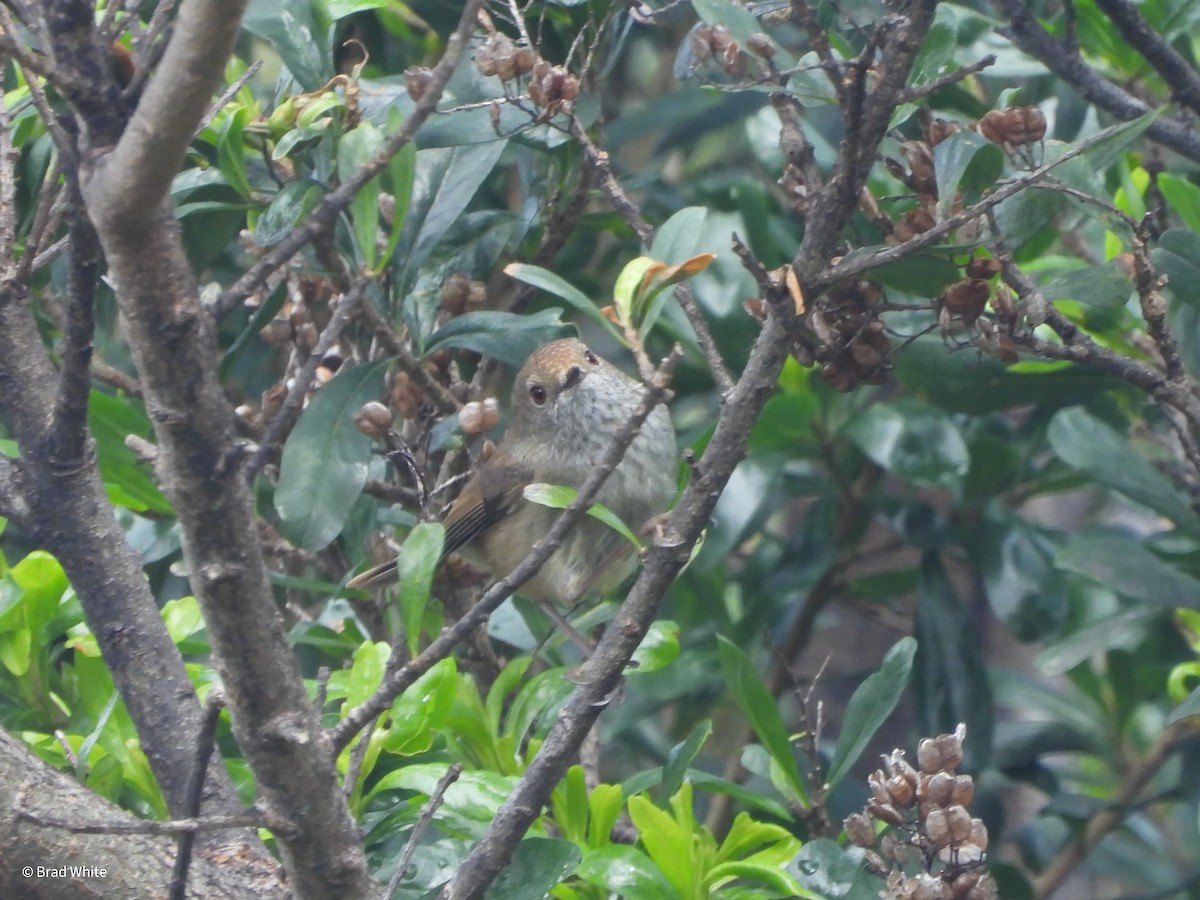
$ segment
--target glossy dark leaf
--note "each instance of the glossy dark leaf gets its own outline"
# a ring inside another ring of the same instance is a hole
[[[828,838],[819,838],[805,843],[788,869],[806,889],[827,900],[876,900],[879,895],[879,882],[867,872],[863,862],[863,850],[856,848],[845,847]]]
[[[727,687],[766,750],[782,772],[796,799],[807,805],[808,801],[807,790],[796,763],[794,750],[774,699],[744,651],[725,637],[718,635],[718,655]]]
[[[1050,443],[1056,454],[1072,467],[1083,470],[1098,482],[1163,515],[1193,535],[1200,536],[1200,520],[1174,484],[1160,472],[1120,434],[1079,406],[1059,411],[1051,421],[1047,435]]]
[[[1168,277],[1168,289],[1179,301],[1200,310],[1200,234],[1186,229],[1170,229],[1164,233],[1151,253],[1151,259],[1156,268]]]
[[[918,643],[910,637],[900,639],[888,652],[879,670],[868,676],[852,695],[847,705],[836,749],[828,767],[827,782],[829,789],[834,789],[861,755],[870,740],[891,714],[907,688]]]
[[[283,449],[275,501],[284,533],[299,547],[315,551],[325,546],[337,536],[366,481],[371,453],[371,440],[355,428],[354,418],[362,404],[378,397],[386,361],[345,368],[316,395],[301,414]]]
[[[969,466],[969,458],[964,438],[949,417],[939,410],[914,401],[904,400],[870,407],[850,423],[846,433],[864,453],[888,471],[917,486],[936,487],[958,490]]]
[[[1072,536],[1055,557],[1056,564],[1068,570],[1085,575],[1124,595],[1141,602],[1167,608],[1184,607],[1200,610],[1200,580],[1189,575],[1146,548],[1137,536],[1108,531],[1090,530]]]
[[[326,51],[325,28],[316,20],[317,5],[304,0],[250,0],[243,18],[243,28],[272,46],[304,90],[313,91],[320,87],[332,76],[331,57]]]
[[[663,768],[661,796],[670,798],[678,791],[690,766],[712,733],[713,728],[711,720],[706,719],[698,724],[684,741],[671,748],[664,763]]]
[[[141,460],[124,442],[128,435],[149,439],[152,433],[150,421],[142,411],[140,401],[116,398],[95,390],[89,397],[88,424],[95,441],[100,473],[110,500],[115,504],[139,512],[147,512],[174,517],[173,509],[151,474],[149,465]]]
[[[1001,174],[1004,158],[1000,148],[973,131],[963,130],[949,136],[934,147],[934,169],[938,193],[938,208],[944,216],[953,209],[959,191],[977,191],[993,185]]]
[[[430,336],[426,349],[426,355],[441,347],[452,347],[470,350],[492,357],[516,368],[538,347],[561,336],[565,325],[560,318],[560,310],[548,309],[534,314],[524,315],[488,310],[465,313],[449,321]]]
[[[1110,264],[1085,268],[1059,275],[1043,286],[1042,291],[1047,300],[1071,299],[1088,306],[1104,309],[1116,309],[1122,307],[1129,299],[1134,288],[1129,277]]]
[[[581,854],[578,848],[568,841],[550,838],[530,837],[520,842],[513,853],[511,861],[483,895],[488,900],[543,900],[553,886],[573,872],[580,862]]]

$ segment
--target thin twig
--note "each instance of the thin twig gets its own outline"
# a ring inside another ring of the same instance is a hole
[[[210,758],[214,750],[216,733],[221,711],[225,706],[224,694],[218,689],[214,689],[208,695],[203,719],[196,738],[195,755],[185,791],[183,812],[189,817],[195,817],[199,815]],[[195,841],[195,831],[179,832],[169,891],[170,900],[185,900],[188,875]]]
[[[457,762],[452,764],[436,785],[422,809],[393,872],[384,895],[385,900],[389,900],[395,893],[423,835],[430,825],[437,810],[442,804],[446,791],[460,776],[463,770],[463,765]]]
[[[1182,742],[1200,733],[1200,719],[1189,717],[1168,727],[1158,737],[1145,756],[1138,760],[1111,801],[1089,818],[1080,836],[1063,847],[1055,858],[1033,881],[1034,894],[1038,899],[1050,897],[1063,882],[1084,860],[1095,846],[1124,822],[1127,812],[1154,776],[1159,772]]]
[[[609,155],[596,145],[578,120],[572,118],[570,130],[583,149],[588,163],[598,177],[599,184],[613,206],[635,232],[644,245],[649,246],[653,239],[654,229],[646,222],[637,206],[631,201],[613,173]],[[726,397],[733,385],[733,381],[717,348],[706,321],[696,304],[690,286],[683,283],[676,288],[675,294],[696,335],[697,343],[704,355],[721,397]]]
[[[1045,163],[1033,170],[998,187],[988,196],[905,242],[876,251],[845,258],[833,265],[828,265],[813,278],[809,288],[817,291],[824,290],[835,283],[859,276],[872,269],[900,261],[927,247],[935,245],[955,230],[984,215],[1004,201],[1045,178],[1047,174],[1068,161],[1090,150],[1110,137],[1122,125],[1117,125],[1098,133],[1088,140],[1076,145],[1056,159]]]
[[[995,64],[997,60],[995,55],[988,54],[975,63],[954,70],[923,84],[901,91],[898,97],[900,103],[913,102],[925,98],[948,86],[959,82]]]
[[[364,276],[346,293],[337,300],[332,317],[320,335],[312,352],[295,376],[280,409],[266,426],[258,447],[248,462],[245,470],[247,479],[251,480],[269,461],[294,423],[302,407],[304,398],[312,387],[317,370],[326,354],[332,349],[360,303],[373,279]]]
[[[262,67],[263,61],[259,59],[253,61],[247,68],[217,99],[202,118],[197,126],[195,133],[197,135],[210,125],[219,113],[250,80],[255,76]]]

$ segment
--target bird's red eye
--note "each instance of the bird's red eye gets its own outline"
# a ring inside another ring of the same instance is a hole
[[[530,397],[533,403],[537,406],[543,406],[547,399],[547,393],[544,387],[537,385],[532,385],[529,390]]]
[[[592,365],[598,365],[599,361],[598,357],[590,350],[585,350],[584,355],[585,360]]]

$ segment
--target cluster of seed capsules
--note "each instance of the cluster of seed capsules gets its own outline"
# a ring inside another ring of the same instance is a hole
[[[988,834],[982,819],[972,817],[968,809],[975,790],[972,777],[955,772],[962,762],[965,726],[960,724],[954,733],[924,739],[918,744],[918,769],[909,764],[900,749],[883,757],[883,768],[875,771],[868,779],[872,795],[864,810],[846,817],[843,826],[850,842],[865,849],[867,867],[887,880],[880,896],[886,900],[997,900],[997,885],[986,869]]]

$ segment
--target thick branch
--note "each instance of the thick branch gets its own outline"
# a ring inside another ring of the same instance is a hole
[[[0,731],[0,896],[28,900],[77,900],[82,897],[119,897],[137,900],[160,897],[171,872],[173,849],[171,837],[146,834],[150,827],[169,824],[143,821],[107,802],[68,773],[56,771],[17,740]],[[241,898],[283,898],[292,896],[276,864],[264,856],[258,858],[226,849],[218,853],[201,848],[192,867],[188,896],[194,900],[237,900]],[[91,868],[91,877],[36,877],[36,866],[59,867],[70,863]],[[106,821],[110,826],[101,832],[72,831],[38,825],[35,821],[78,825],[86,821]],[[24,873],[25,866],[34,867],[34,878]],[[130,829],[117,834],[113,825]],[[238,827],[246,827],[245,815]]]
[[[881,56],[886,62],[882,74],[872,90],[863,97],[861,114],[847,120],[847,134],[840,146],[834,173],[826,185],[816,196],[811,208],[804,237],[794,259],[796,271],[809,297],[810,282],[824,267],[837,250],[843,229],[857,206],[859,197],[878,150],[921,44],[932,22],[937,0],[917,0],[905,7],[905,15],[890,14],[880,25],[876,37],[882,41]]]
[[[1039,60],[1051,71],[1072,86],[1083,97],[1121,120],[1130,120],[1149,112],[1153,109],[1141,100],[1104,78],[1084,62],[1073,45],[1055,38],[1039,24],[1021,0],[993,0],[993,4],[1009,24],[1002,31],[1017,47]],[[1196,161],[1200,161],[1200,132],[1177,120],[1161,118],[1150,124],[1146,134],[1164,145]]]
[[[105,217],[130,229],[153,218],[154,209],[161,203],[180,168],[200,117],[204,114],[217,87],[240,26],[246,0],[190,0],[182,6],[175,23],[174,34],[162,60],[114,149],[95,161],[85,186],[91,210],[103,209]]]
[[[1125,38],[1165,80],[1176,100],[1188,107],[1194,112],[1200,112],[1200,76],[1172,46],[1153,30],[1135,6],[1127,0],[1096,0],[1096,4],[1109,18]]]

